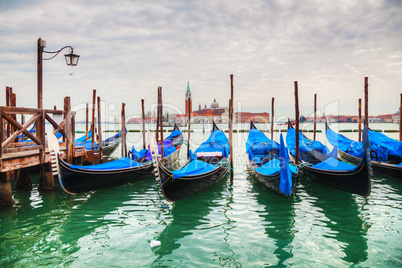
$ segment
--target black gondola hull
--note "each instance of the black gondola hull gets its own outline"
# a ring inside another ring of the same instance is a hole
[[[384,174],[400,179],[402,179],[402,166],[393,165],[393,164],[384,163],[372,160],[371,162],[372,164],[373,172],[376,174]],[[356,165],[357,164],[361,161],[361,159],[357,157],[351,155],[345,152],[338,149],[339,156],[344,160]]]
[[[59,158],[59,181],[61,186],[66,192],[71,194],[87,192],[104,188],[113,187],[135,182],[144,179],[153,175],[153,167],[152,163],[147,163],[142,166],[117,170],[104,171],[86,170],[78,170],[70,168],[68,164]]]
[[[196,176],[173,179],[172,173],[164,166],[163,166],[158,159],[159,179],[160,183],[162,192],[166,200],[173,202],[174,201],[180,200],[198,193],[207,189],[219,182],[225,175],[228,171],[228,167],[224,165],[220,166],[216,169],[210,172],[200,175],[196,175]]]
[[[258,172],[254,169],[250,167],[252,175],[255,178],[267,188],[279,194],[288,198],[295,190],[298,180],[298,173],[292,173],[292,187],[291,194],[289,195],[284,194],[279,188],[280,182],[280,172],[278,172],[272,175],[265,175]]]
[[[314,181],[332,188],[348,192],[353,194],[357,194],[365,197],[369,195],[371,191],[371,179],[372,175],[371,160],[370,164],[365,156],[364,159],[359,161],[357,164],[357,168],[353,171],[340,171],[317,169],[306,165],[301,168],[302,172],[306,174],[310,179]]]

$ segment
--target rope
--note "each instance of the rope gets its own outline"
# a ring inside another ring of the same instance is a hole
[[[227,167],[232,170],[234,170],[234,168],[232,168],[229,166],[231,162],[230,161],[226,159],[223,159],[219,161],[216,165],[223,165]]]
[[[167,178],[162,184],[161,186],[163,186],[171,177],[172,179],[172,183],[174,180],[173,174]]]
[[[304,163],[302,163],[298,165],[297,164],[297,168],[301,169],[302,168],[305,166],[313,166],[313,164],[306,162]]]

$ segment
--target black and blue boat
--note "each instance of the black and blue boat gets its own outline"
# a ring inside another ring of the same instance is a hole
[[[96,165],[84,166],[73,165],[66,162],[59,157],[59,144],[55,135],[51,133],[48,133],[48,141],[49,151],[51,155],[53,175],[58,175],[60,184],[64,191],[71,194],[81,193],[110,187],[118,186],[138,181],[146,178],[152,176],[153,172],[153,166],[152,162],[140,163],[125,157],[105,163]]]
[[[384,174],[401,179],[402,177],[402,141],[397,141],[392,139],[381,133],[369,130],[370,152],[372,160],[372,164],[374,173]],[[359,163],[363,157],[363,143],[349,139],[343,135],[335,132],[329,127],[328,123],[326,123],[326,136],[331,145],[336,146],[338,149],[339,156],[346,161],[355,164]]]
[[[104,157],[105,156],[110,156],[117,148],[121,141],[122,137],[122,133],[120,130],[120,132],[111,137],[110,137],[102,142],[102,147]],[[75,140],[75,146],[78,147],[85,147],[87,151],[88,150],[92,150],[92,141],[91,139],[92,135],[92,131],[88,132],[88,137],[85,135]],[[94,147],[95,153],[98,153],[100,149],[99,148],[99,142],[94,141]]]
[[[289,158],[288,151],[283,140],[282,133],[280,136],[280,144],[266,137],[266,135],[257,129],[252,121],[250,124],[250,130],[246,145],[246,150],[252,175],[266,187],[281,195],[288,197],[294,192],[298,178],[298,169],[295,165],[289,164]]]
[[[368,130],[365,127],[363,138],[362,158],[357,165],[345,162],[339,160],[336,145],[331,152],[325,145],[318,141],[310,140],[302,133],[299,133],[299,159],[302,163],[301,170],[312,180],[322,184],[336,189],[363,196],[368,196],[371,191],[371,179],[372,175],[371,160],[369,150]],[[295,158],[295,130],[289,123],[286,140],[291,156]]]
[[[227,160],[230,152],[229,142],[224,133],[214,124],[213,130],[208,139],[198,147],[194,154],[190,151],[190,161],[180,169],[175,171],[170,171],[157,157],[159,180],[164,197],[171,202],[183,199],[205,190],[214,185],[222,179],[229,169]]]
[[[170,167],[176,162],[179,157],[181,146],[184,143],[182,131],[178,127],[176,123],[172,132],[168,137],[164,139],[163,143],[164,149],[164,153],[163,157],[165,166]],[[133,145],[131,149],[128,154],[131,159],[142,163],[148,161],[152,161],[152,155],[149,153],[150,149],[144,149],[137,151]],[[158,146],[158,153],[160,157],[162,153],[161,150],[161,145],[159,141]]]

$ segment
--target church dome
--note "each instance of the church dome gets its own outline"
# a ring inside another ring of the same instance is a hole
[[[214,109],[219,108],[219,105],[216,101],[216,99],[214,99],[214,100],[211,104],[211,108],[216,108]]]

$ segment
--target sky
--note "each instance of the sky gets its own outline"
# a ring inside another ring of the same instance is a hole
[[[37,75],[36,62],[38,37],[47,41],[46,51],[55,51],[67,45],[74,47],[74,53],[81,55],[77,67],[66,66],[63,54],[70,52],[66,50],[52,60],[44,61],[43,72],[44,108],[63,107],[63,98],[69,95],[78,120],[85,117],[85,103],[92,103],[92,90],[96,89],[103,102],[102,113],[108,118],[120,114],[121,104],[126,102],[126,117],[139,117],[141,113],[141,99],[145,100],[146,112],[156,106],[158,85],[162,87],[165,110],[175,113],[183,113],[185,93],[189,81],[192,94],[193,110],[197,110],[199,104],[210,106],[215,97],[221,107],[228,106],[230,95],[230,74],[234,75],[234,112],[271,112],[271,99],[275,97],[275,116],[295,118],[294,81],[298,81],[300,114],[307,116],[313,113],[314,94],[317,94],[319,113],[356,115],[358,111],[358,98],[364,99],[364,77],[369,77],[369,114],[374,115],[395,113],[399,107],[402,90],[402,1],[362,0],[329,1],[324,0],[228,1],[104,1],[100,0],[59,1],[55,0],[21,1],[0,0],[0,90],[0,105],[5,105],[5,87],[10,85],[17,96],[17,106],[37,107]]]

